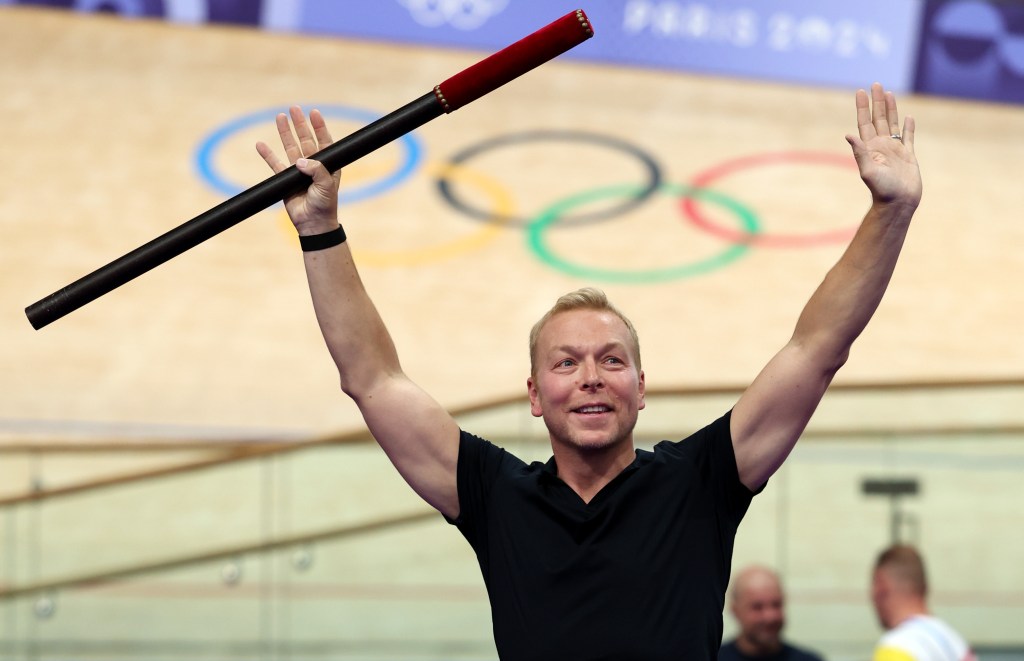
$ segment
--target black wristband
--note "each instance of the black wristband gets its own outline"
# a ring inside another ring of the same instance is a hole
[[[340,223],[336,229],[324,233],[312,235],[299,236],[300,245],[303,252],[318,251],[339,245],[346,241],[347,237]]]

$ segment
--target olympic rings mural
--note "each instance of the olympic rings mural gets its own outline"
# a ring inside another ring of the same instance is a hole
[[[388,252],[358,249],[355,256],[363,264],[380,267],[421,265],[450,258],[482,247],[510,228],[523,229],[527,248],[545,265],[577,278],[627,284],[646,284],[698,276],[721,268],[744,256],[752,248],[799,248],[847,242],[857,227],[810,234],[765,233],[757,214],[740,201],[715,190],[712,185],[738,172],[780,164],[805,164],[857,168],[852,156],[814,152],[785,152],[756,154],[723,162],[697,173],[688,184],[665,183],[659,161],[637,146],[615,137],[582,131],[539,130],[500,135],[460,150],[440,164],[424,164],[422,147],[414,131],[395,141],[401,155],[397,163],[343,189],[338,204],[346,205],[376,197],[394,189],[421,170],[434,179],[440,198],[458,213],[478,223],[480,227],[465,237],[413,249]],[[605,221],[623,216],[657,196],[674,197],[683,218],[692,227],[725,243],[724,250],[705,258],[673,266],[643,270],[619,270],[579,264],[557,254],[547,239],[551,227],[569,227]],[[622,154],[641,165],[645,181],[580,191],[555,202],[531,216],[517,212],[510,192],[484,173],[469,166],[472,160],[486,153],[536,142],[576,142]],[[255,125],[272,125],[278,109],[267,109],[244,115],[214,130],[201,141],[195,152],[195,165],[202,181],[227,197],[242,193],[249,185],[233,180],[215,165],[216,155],[228,140]],[[368,124],[381,116],[370,110],[338,105],[308,105],[319,108],[324,117]],[[473,187],[484,194],[490,209],[474,207],[458,193],[460,185]],[[735,217],[736,227],[725,226],[704,213],[705,206],[716,206]],[[616,204],[585,213],[573,213],[575,209],[594,202],[610,200]]]

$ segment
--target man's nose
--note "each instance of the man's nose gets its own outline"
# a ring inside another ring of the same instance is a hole
[[[597,364],[594,361],[588,360],[581,363],[581,386],[585,389],[592,389],[601,387],[603,383]]]

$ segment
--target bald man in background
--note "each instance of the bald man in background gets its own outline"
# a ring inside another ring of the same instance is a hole
[[[808,650],[794,646],[783,641],[781,635],[785,624],[784,595],[778,575],[767,567],[753,565],[742,569],[733,580],[730,605],[731,611],[740,627],[740,632],[736,638],[722,645],[719,654],[719,661],[823,661],[820,656]]]

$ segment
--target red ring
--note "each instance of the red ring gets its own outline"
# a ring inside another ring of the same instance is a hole
[[[854,235],[856,227],[811,234],[751,233],[718,225],[700,214],[696,200],[690,196],[684,196],[681,201],[682,209],[692,224],[705,232],[736,243],[745,243],[762,247],[788,248],[813,246],[847,241]],[[789,162],[813,163],[857,167],[854,157],[824,152],[800,152],[792,151],[757,154],[727,161],[697,174],[689,184],[695,188],[705,188],[714,181],[738,171],[761,165]]]

